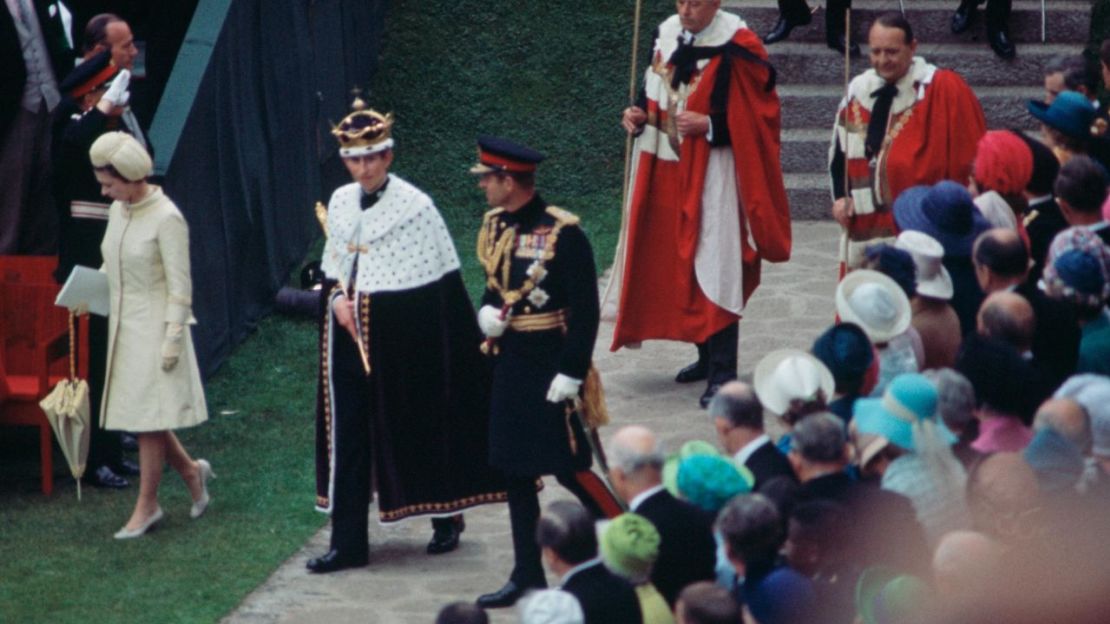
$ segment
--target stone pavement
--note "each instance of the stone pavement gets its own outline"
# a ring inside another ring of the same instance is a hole
[[[423,552],[431,533],[430,523],[421,519],[385,529],[376,522],[376,509],[371,509],[370,566],[321,576],[307,574],[304,566],[307,558],[326,552],[330,529],[325,527],[223,620],[233,624],[310,623],[431,624],[442,605],[459,600],[471,601],[478,595],[501,587],[513,565],[507,506],[491,505],[466,512],[467,527],[458,551],[432,557]],[[837,258],[838,227],[832,222],[795,222],[793,260],[781,265],[764,264],[762,284],[750,301],[740,329],[740,376],[748,380],[756,362],[766,353],[780,347],[808,348],[816,336],[832,322]],[[691,345],[659,341],[647,343],[639,350],[608,351],[613,323],[602,323],[594,361],[601,373],[613,422],[602,434],[604,440],[619,425],[642,423],[659,433],[667,449],[676,449],[685,441],[697,438],[714,441],[714,432],[705,412],[697,407],[697,400],[704,388],[703,384],[677,385],[672,375],[696,356]],[[550,479],[541,496],[541,505],[569,495]],[[491,611],[492,622],[516,622],[514,610]]]

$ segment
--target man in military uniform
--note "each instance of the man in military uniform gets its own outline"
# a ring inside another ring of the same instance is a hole
[[[129,72],[120,70],[112,61],[109,51],[90,55],[63,80],[59,89],[66,98],[56,110],[53,133],[54,198],[58,217],[58,265],[54,276],[58,283],[64,283],[76,264],[97,269],[103,262],[100,247],[107,225],[109,203],[105,202],[89,161],[89,150],[94,141],[105,132],[120,129],[120,118],[128,99]],[[139,469],[135,463],[123,458],[120,433],[101,430],[99,418],[92,418],[88,460],[84,481],[98,487],[125,488],[129,483],[122,475],[138,475]],[[88,315],[89,377],[91,413],[98,414],[106,376],[108,329],[106,316]]]
[[[535,169],[545,156],[531,149],[503,139],[482,136],[479,140],[479,163],[472,168],[491,208],[485,215],[476,251],[487,275],[487,286],[478,315],[479,326],[487,337],[482,349],[494,359],[490,420],[490,464],[506,474],[515,559],[509,582],[499,591],[479,597],[478,604],[486,608],[511,606],[526,590],[546,586],[535,530],[540,512],[535,481],[542,475],[554,475],[559,483],[575,494],[596,517],[617,515],[621,507],[600,479],[590,470],[590,440],[574,410],[578,398],[594,399],[596,371],[591,374],[591,359],[599,322],[597,275],[591,247],[574,214],[546,203],[535,190]]]
[[[379,518],[383,524],[429,515],[435,530],[426,552],[433,555],[456,549],[463,526],[461,511],[471,506],[507,500],[500,475],[480,459],[488,454],[489,368],[476,347],[481,337],[461,276],[459,259],[449,233],[430,196],[388,171],[393,160],[392,117],[369,109],[357,98],[353,111],[333,131],[340,144],[340,154],[354,181],[335,190],[327,208],[327,239],[320,265],[326,277],[322,295],[321,354],[317,406],[317,508],[333,514],[330,552],[306,562],[309,570],[321,574],[368,563],[368,513],[372,484],[377,484]]]

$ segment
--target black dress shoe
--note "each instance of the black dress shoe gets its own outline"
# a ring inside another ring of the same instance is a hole
[[[442,554],[455,550],[458,546],[461,534],[465,529],[465,522],[460,514],[447,518],[437,518],[432,521],[434,529],[433,537],[427,546],[427,554]]]
[[[364,554],[360,556],[353,556],[342,554],[337,550],[331,549],[323,556],[311,559],[306,563],[306,567],[310,572],[317,573],[329,573],[349,568],[366,566],[368,563],[368,555]]]
[[[140,466],[133,461],[126,459],[121,459],[120,461],[111,465],[111,467],[116,474],[126,476],[136,476],[140,475]]]
[[[763,37],[764,44],[772,44],[787,39],[796,25],[792,23],[785,18],[780,16],[772,30]]]
[[[959,6],[956,11],[952,16],[950,25],[952,34],[959,34],[965,32],[969,27],[976,11],[977,3],[973,1],[964,0]]]
[[[682,368],[676,375],[674,380],[678,383],[688,383],[705,380],[708,375],[708,364],[706,360],[700,359]]]
[[[105,465],[98,468],[83,479],[86,483],[95,487],[114,489],[123,489],[130,485],[129,481],[115,473],[111,468]]]
[[[708,407],[709,403],[719,390],[722,384],[709,384],[707,388],[699,400],[700,407],[704,409]]]
[[[994,30],[992,29],[988,31],[988,42],[995,53],[1000,57],[1007,60],[1015,58],[1016,53],[1016,48],[1006,32],[1003,30]]]
[[[495,592],[479,596],[476,601],[477,605],[485,609],[500,608],[510,607],[518,601],[530,587],[525,587],[517,585],[514,581],[510,580],[500,589]]]
[[[845,52],[845,43],[846,37],[842,35],[828,34],[827,37],[827,46],[843,55]],[[850,56],[853,57],[859,57],[861,53],[859,46],[856,42],[849,42]]]

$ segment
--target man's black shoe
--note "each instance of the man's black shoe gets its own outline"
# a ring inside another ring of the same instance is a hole
[[[763,37],[764,44],[772,44],[787,39],[796,25],[790,22],[785,18],[780,16],[772,30]]]
[[[128,480],[118,475],[109,467],[105,465],[98,468],[89,475],[85,476],[84,481],[90,485],[101,488],[120,489],[127,488],[130,484]]]
[[[832,34],[827,34],[827,46],[843,55],[845,52],[845,43],[846,37],[842,35]],[[859,57],[861,54],[859,46],[856,42],[849,42],[850,54],[853,57]]]
[[[427,546],[427,554],[442,554],[455,550],[458,546],[461,534],[465,529],[465,522],[460,514],[447,518],[437,518],[432,521],[434,529],[433,537]]]
[[[958,34],[965,32],[969,27],[975,13],[977,4],[974,0],[963,0],[951,18],[951,33]]]
[[[121,459],[118,463],[112,464],[111,467],[116,474],[126,476],[136,476],[140,475],[140,466],[133,461],[126,459]]]
[[[707,388],[699,400],[700,407],[704,409],[708,407],[709,403],[719,390],[722,384],[709,384]]]
[[[122,450],[129,452],[138,452],[138,441],[134,434],[127,433],[120,433]]]
[[[683,368],[676,374],[675,381],[678,383],[688,383],[705,380],[708,375],[708,364],[706,360],[699,358],[700,359]]]
[[[999,57],[1009,60],[1014,58],[1016,54],[1016,49],[1005,30],[988,30],[988,39],[990,46]]]
[[[476,601],[477,605],[485,609],[500,608],[510,607],[516,603],[524,594],[530,588],[526,587],[518,586],[514,581],[510,580],[500,589],[495,592],[479,596]]]
[[[317,573],[329,573],[349,568],[366,566],[368,563],[368,555],[364,554],[360,556],[350,556],[342,554],[337,550],[331,549],[323,556],[311,559],[306,563],[306,567],[310,572]]]

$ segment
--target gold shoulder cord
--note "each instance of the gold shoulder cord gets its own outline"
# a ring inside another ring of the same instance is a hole
[[[526,278],[520,288],[513,290],[509,289],[512,253],[516,246],[518,231],[515,226],[498,233],[500,220],[495,217],[504,211],[499,209],[488,212],[479,234],[477,249],[477,255],[487,274],[487,287],[500,294],[504,305],[511,306],[526,297],[536,287],[536,282],[530,277]],[[545,211],[556,219],[556,223],[547,238],[542,257],[535,262],[542,268],[555,255],[554,250],[561,229],[567,225],[576,225],[579,221],[578,217],[563,209],[550,205]]]

